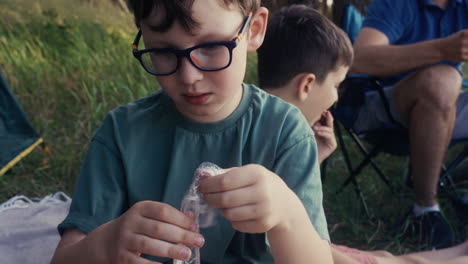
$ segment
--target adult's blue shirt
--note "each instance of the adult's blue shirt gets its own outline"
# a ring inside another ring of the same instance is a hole
[[[362,27],[370,27],[379,30],[388,37],[390,44],[395,45],[402,45],[415,43],[439,38],[443,38],[464,29],[468,29],[468,0],[449,0],[448,6],[444,9],[435,4],[432,0],[373,0],[369,6],[368,13]],[[403,78],[408,73],[385,79],[384,81],[385,85],[391,85]],[[451,65],[460,71],[461,62],[443,61],[442,63]]]

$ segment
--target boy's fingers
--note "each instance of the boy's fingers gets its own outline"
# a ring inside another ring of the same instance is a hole
[[[197,169],[196,171],[196,175],[197,173],[202,179],[205,178],[211,177],[213,176],[217,176],[215,175],[210,175],[212,174],[208,171],[203,169]],[[222,169],[223,173],[225,173],[235,168],[236,167],[230,167],[232,168],[228,168]],[[219,175],[218,173],[217,175]]]
[[[240,167],[229,167],[231,168],[226,168],[222,169],[224,170],[224,173],[226,173],[234,169],[238,169]]]
[[[334,120],[333,116],[330,111],[327,111],[323,114],[325,114],[325,122],[326,126],[331,127],[333,127],[333,120]]]
[[[317,129],[326,127],[327,128],[332,128],[332,130],[334,126],[333,123],[333,119],[334,121],[332,114],[328,111],[327,111],[322,114],[322,118],[313,125],[312,127],[315,131]]]
[[[235,168],[230,170],[225,173],[218,175],[214,177],[205,178],[200,181],[198,190],[202,193],[212,193],[223,192],[240,188],[249,186],[255,183],[256,179],[255,175],[251,175],[248,169]]]
[[[140,221],[135,229],[135,233],[142,235],[147,236],[154,239],[162,240],[170,242],[183,244],[187,246],[201,248],[205,241],[202,235],[195,232],[190,231],[186,230],[174,225],[146,218],[144,218]]]
[[[232,222],[247,221],[256,219],[261,216],[266,214],[266,208],[261,207],[256,204],[251,204],[243,206],[233,208],[223,209],[221,211],[222,215],[227,219]]]
[[[314,127],[314,132],[325,132],[332,133],[333,131],[334,130],[330,127],[323,126],[315,128]]]
[[[142,264],[161,264],[163,263],[151,261],[143,258],[138,255],[134,254],[130,252],[126,252],[128,253],[123,256],[119,256],[119,261],[122,263]]]
[[[214,193],[208,193],[204,194],[204,200],[210,205],[217,208],[231,208],[253,203],[257,200],[258,195],[253,186],[252,185],[245,188],[230,190],[230,191]]]
[[[133,246],[128,250],[141,252],[145,254],[161,257],[168,258],[183,260],[188,260],[191,255],[191,250],[187,247],[181,245],[171,244],[171,243],[155,239],[142,235],[134,236],[133,240],[128,243]],[[127,263],[148,263],[148,262],[124,262]],[[136,256],[138,255],[133,255],[136,257],[142,260],[145,260]],[[154,262],[149,262],[150,264]]]
[[[142,202],[137,204],[140,215],[146,218],[156,220],[178,226],[184,229],[192,230],[192,226],[194,222],[191,217],[183,213],[177,209],[167,204],[156,202],[151,201]]]

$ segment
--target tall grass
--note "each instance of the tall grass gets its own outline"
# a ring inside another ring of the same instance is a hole
[[[42,162],[45,155],[38,149],[20,162],[9,173],[0,178],[0,202],[14,195],[43,196],[49,193],[62,190],[71,195],[83,156],[94,132],[107,112],[115,107],[155,92],[158,88],[156,81],[144,71],[131,54],[130,45],[136,32],[131,15],[103,0],[0,0],[0,66],[11,87],[38,131],[52,150],[52,158],[46,167]],[[396,234],[388,232],[392,226],[411,205],[412,193],[405,185],[405,159],[385,155],[379,158],[399,189],[396,194],[389,191],[371,170],[366,170],[360,179],[371,210],[376,218],[370,222],[364,214],[352,187],[347,187],[343,193],[335,194],[347,174],[342,156],[337,152],[329,160],[328,175],[324,185],[325,203],[332,238],[336,241],[348,245],[357,245],[361,248],[391,249],[394,253],[405,252],[416,247],[413,242],[404,240]],[[256,83],[256,54],[249,54],[246,77],[246,82]],[[352,155],[359,156],[354,149]]]
[[[117,106],[150,94],[159,88],[153,78],[144,73],[131,54],[131,44],[135,30],[130,15],[103,1],[87,1],[57,0],[39,1],[15,0],[6,1],[2,0],[0,4],[0,65],[12,88],[39,132],[45,139],[52,151],[53,156],[49,169],[40,171],[35,170],[41,167],[42,154],[37,152],[20,163],[12,172],[0,180],[0,198],[3,200],[14,194],[39,195],[59,190],[64,190],[70,193],[79,169],[79,165],[92,135],[106,112]]]
[[[36,128],[51,148],[53,156],[50,166],[47,170],[41,170],[42,153],[37,151],[22,161],[5,177],[0,178],[0,201],[19,193],[36,196],[63,189],[70,194],[79,171],[80,163],[94,132],[107,112],[118,106],[148,95],[159,89],[157,83],[153,77],[145,72],[131,54],[131,45],[136,31],[131,14],[124,12],[107,1],[91,0],[42,0],[38,1],[20,0],[0,0],[0,66],[10,85]],[[246,75],[246,82],[256,82],[256,56],[249,54],[248,71]]]

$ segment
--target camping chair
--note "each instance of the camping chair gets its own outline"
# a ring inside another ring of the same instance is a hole
[[[374,158],[383,153],[405,157],[409,157],[409,143],[407,129],[398,124],[393,118],[390,110],[389,103],[385,96],[383,88],[378,79],[370,76],[360,75],[347,76],[347,79],[340,85],[340,93],[338,102],[332,110],[333,115],[335,119],[335,132],[338,140],[338,144],[346,165],[349,175],[337,192],[343,191],[349,184],[353,184],[355,190],[368,217],[372,218],[359,183],[357,177],[362,173],[363,169],[370,165],[384,183],[393,192],[394,188],[390,181],[375,161]],[[388,120],[392,120],[387,125],[381,128],[370,131],[359,131],[354,127],[360,106],[364,103],[365,94],[370,91],[374,91],[378,93],[384,107]],[[441,175],[439,183],[440,187],[453,199],[459,199],[458,194],[455,189],[455,185],[451,177],[451,173],[468,155],[468,146],[466,146],[456,157],[450,164],[443,165],[441,169]],[[348,5],[344,11],[343,23],[342,28],[350,35],[350,39],[354,40],[355,35],[361,26],[363,19],[362,15],[352,6]],[[344,140],[343,132],[347,135],[355,145],[364,158],[359,162],[357,166],[353,167],[347,144]],[[451,141],[450,147],[461,142],[468,141],[468,138],[463,140]],[[363,142],[367,142],[371,146],[369,150]],[[325,181],[325,171],[323,171],[323,176]],[[463,83],[468,85],[468,80]],[[327,166],[324,164],[323,169]]]
[[[1,73],[0,74],[0,177],[4,174],[24,157],[39,145],[49,154],[49,151],[43,140],[35,130],[26,115]]]
[[[377,79],[367,76],[348,76],[346,80],[340,86],[340,98],[332,112],[335,118],[335,131],[338,141],[339,147],[345,162],[349,174],[343,184],[337,192],[341,192],[348,184],[353,184],[356,192],[367,215],[372,218],[359,184],[357,178],[368,165],[372,167],[384,184],[393,192],[394,186],[374,159],[381,153],[385,153],[397,156],[408,157],[410,153],[407,129],[398,124],[392,117],[388,102],[384,94],[383,88]],[[377,91],[384,107],[389,120],[393,120],[385,126],[376,130],[366,131],[360,131],[354,127],[359,108],[365,98],[365,93],[370,91]],[[464,146],[466,147],[458,153],[453,161],[448,164],[443,164],[439,184],[442,190],[453,199],[459,199],[454,183],[451,176],[451,172],[468,156],[468,146]],[[358,150],[358,152],[365,157],[353,168],[352,159],[349,153],[349,143],[345,142],[343,132],[350,138]],[[459,143],[467,142],[468,138],[452,140],[449,147],[453,146]],[[464,91],[464,99],[468,95],[468,91]],[[364,141],[371,146],[368,150]]]

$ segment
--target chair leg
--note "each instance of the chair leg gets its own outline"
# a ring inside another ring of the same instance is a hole
[[[341,151],[350,175],[340,188],[336,193],[338,193],[342,192],[347,185],[352,182],[355,188],[356,193],[360,199],[362,205],[368,218],[372,219],[373,217],[371,215],[364,197],[359,184],[356,179],[356,177],[360,172],[365,165],[360,168],[354,169],[353,170],[352,165],[350,160],[348,151],[344,143],[343,137],[341,131],[338,126],[339,125],[335,124],[335,132],[337,136],[339,143],[340,149]]]
[[[364,209],[366,214],[369,219],[373,219],[373,217],[370,212],[368,208],[367,204],[365,200],[365,198],[359,184],[354,176],[352,180],[353,182],[353,186],[354,184],[356,194],[359,196],[361,203]]]
[[[441,172],[441,173],[438,184],[439,184],[439,188],[445,192],[445,194],[447,194],[449,198],[454,199],[460,199],[461,197],[458,193],[456,189],[455,184],[448,170],[445,165],[442,165]]]
[[[335,126],[335,132],[337,136],[340,148],[341,151],[347,167],[348,171],[350,175],[348,178],[349,181],[350,179],[353,174],[353,170],[352,166],[347,149],[344,143],[343,137],[340,129],[336,124]],[[346,186],[342,186],[341,190]]]
[[[320,167],[322,184],[325,182],[326,178],[327,167],[328,161],[328,159],[329,158],[325,159],[322,163]]]
[[[408,166],[407,170],[406,179],[406,186],[409,188],[413,188],[412,170],[411,167],[411,159],[409,158]]]
[[[370,164],[372,160],[380,151],[381,150],[377,148],[373,148],[371,152],[367,153],[366,158],[355,168],[350,170],[350,175],[344,183],[343,182],[342,188],[346,187],[348,185],[352,182],[354,183],[354,182],[356,178],[362,171],[366,166]]]
[[[450,173],[455,168],[466,158],[468,157],[468,147],[467,145],[447,167],[446,167],[444,163],[441,169],[441,174],[439,180],[439,187],[452,199],[461,199],[461,198],[460,194],[456,191],[456,186]]]
[[[369,151],[368,151],[355,134],[348,131],[349,134],[357,145],[363,154],[364,152],[367,158],[368,156],[370,164],[379,176],[381,180],[385,183],[392,193],[394,193],[394,189],[391,184],[390,181],[373,159],[380,151],[382,147],[380,146],[375,146],[370,153]]]
[[[447,174],[453,169],[457,167],[464,159],[468,157],[468,146],[466,146],[457,156],[447,167],[446,169],[441,176],[442,179],[446,173]]]

